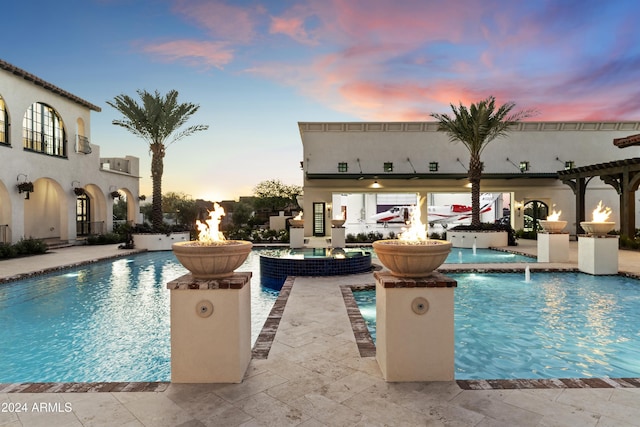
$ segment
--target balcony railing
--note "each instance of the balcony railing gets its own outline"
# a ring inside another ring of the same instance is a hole
[[[90,154],[92,151],[91,145],[88,138],[84,136],[80,135],[77,135],[77,152],[86,154]]]
[[[129,160],[121,158],[100,158],[101,165],[102,170],[118,171],[116,172],[130,173],[130,164]]]

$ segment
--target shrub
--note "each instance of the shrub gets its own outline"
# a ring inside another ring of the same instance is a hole
[[[0,259],[7,258],[11,258],[17,256],[17,253],[13,245],[7,244],[0,244]]]
[[[46,244],[42,240],[29,238],[25,239],[23,238],[14,245],[18,256],[23,255],[29,255],[42,254],[46,252],[48,248]]]
[[[48,248],[46,244],[42,240],[29,238],[24,240],[24,238],[12,245],[6,244],[0,244],[0,259],[12,258],[15,257],[32,255],[43,254],[47,252]]]
[[[88,245],[100,245],[120,243],[126,242],[126,237],[120,234],[114,233],[108,233],[104,234],[91,235],[87,238],[86,243]]]

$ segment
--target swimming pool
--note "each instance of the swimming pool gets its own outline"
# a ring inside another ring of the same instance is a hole
[[[0,285],[0,382],[59,382],[170,381],[170,326],[169,303],[170,293],[166,288],[167,282],[187,273],[171,251],[144,253]],[[256,339],[279,292],[261,287],[258,267],[259,257],[252,252],[238,271],[253,271],[251,284],[252,342]]]
[[[536,258],[524,255],[490,249],[480,248],[474,252],[472,248],[455,248],[454,246],[444,262],[448,264],[487,263],[529,263],[536,262]]]
[[[459,283],[455,291],[455,379],[577,378],[600,377],[620,378],[640,376],[640,281],[620,276],[593,276],[581,273],[532,273],[530,282],[525,282],[523,274],[491,273],[449,274]],[[375,291],[360,291],[352,293],[375,340]]]

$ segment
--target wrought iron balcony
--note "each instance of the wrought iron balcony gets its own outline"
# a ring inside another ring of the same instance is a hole
[[[91,145],[87,137],[81,135],[77,135],[77,152],[86,154],[90,154],[92,151]]]

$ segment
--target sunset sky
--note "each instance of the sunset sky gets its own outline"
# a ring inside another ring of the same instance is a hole
[[[167,0],[115,0],[11,1],[0,6],[4,36],[0,53],[2,59],[103,108],[101,113],[92,113],[91,140],[105,157],[131,155],[141,158],[141,193],[151,195],[150,157],[145,143],[110,122],[121,116],[105,102],[122,93],[134,96],[137,89],[166,91],[178,89],[181,99],[202,106],[189,124],[208,124],[210,129],[183,140],[167,149],[163,192],[176,191],[211,200],[233,199],[250,194],[257,182],[274,178],[289,184],[302,184],[302,148],[297,121],[428,121],[430,112],[449,113],[449,103],[470,103],[494,94],[500,103],[512,101],[520,108],[538,110],[533,120],[640,120],[640,32],[637,27],[640,5],[637,0],[515,0],[277,0],[267,1]]]

